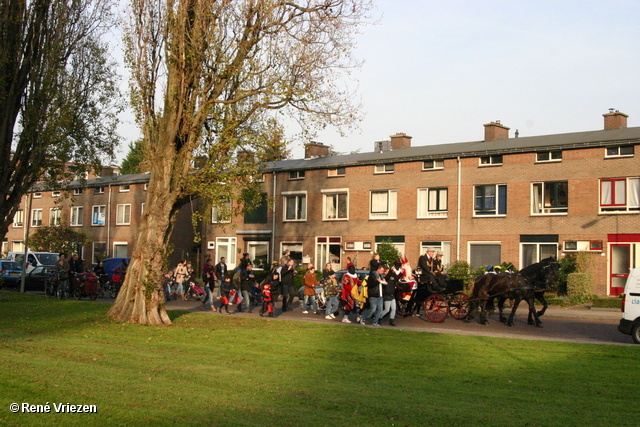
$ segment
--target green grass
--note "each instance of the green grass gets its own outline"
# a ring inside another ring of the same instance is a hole
[[[85,301],[63,301],[3,292],[0,308],[0,425],[155,426],[159,425],[272,426],[525,426],[638,425],[637,399],[640,394],[640,347],[628,347],[501,339],[366,328],[354,325],[305,323],[198,313],[172,312],[173,326],[153,327],[113,323],[105,320],[108,305]],[[98,414],[11,414],[9,406],[12,402],[94,404],[98,406]]]

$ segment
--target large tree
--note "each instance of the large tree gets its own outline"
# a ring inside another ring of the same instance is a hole
[[[177,212],[190,197],[199,197],[215,205],[222,199],[255,201],[260,194],[254,183],[262,161],[277,157],[283,146],[282,118],[299,119],[307,129],[331,124],[338,126],[351,124],[357,116],[352,96],[343,85],[345,76],[355,64],[350,55],[354,35],[370,7],[369,0],[132,0],[126,39],[128,48],[126,58],[132,72],[133,101],[144,138],[146,169],[151,172],[145,208],[125,282],[109,314],[115,320],[147,324],[170,324],[163,303],[162,272],[168,251],[168,243]]]
[[[110,158],[117,143],[115,130],[121,102],[113,63],[109,63],[107,45],[100,39],[109,26],[111,0],[0,0],[0,184],[0,240],[4,237],[23,196],[36,181],[47,179],[53,184],[68,179],[92,166],[97,166],[103,158]]]

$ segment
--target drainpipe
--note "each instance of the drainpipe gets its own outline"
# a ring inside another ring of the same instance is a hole
[[[276,194],[276,176],[277,178],[276,171],[272,172],[273,178],[273,193],[272,191],[273,196],[272,219],[272,262],[280,259],[275,255],[277,254],[275,246],[276,224],[276,205],[277,201]]]
[[[110,227],[111,209],[112,187],[110,183],[108,187],[109,189],[109,193],[107,210],[106,215],[107,215],[106,219],[107,225],[107,254],[111,254],[112,257],[114,252],[110,251],[110,233],[111,229]]]
[[[458,168],[457,175],[457,219],[456,242],[456,260],[460,261],[460,243],[461,239],[460,235],[461,229],[461,214],[460,210],[461,204],[461,163],[459,155],[457,158],[457,164]]]

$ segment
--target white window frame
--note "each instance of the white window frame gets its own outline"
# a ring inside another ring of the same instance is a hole
[[[374,165],[374,174],[389,174],[394,173],[394,169],[395,169],[394,163],[386,163],[384,164],[378,164]]]
[[[258,247],[266,246],[266,254],[265,267],[269,267],[268,262],[269,264],[269,255],[270,245],[269,241],[256,241],[250,240],[252,241],[246,241],[246,252],[249,253],[249,258],[253,263],[256,258],[255,253],[255,248]]]
[[[481,156],[478,158],[479,164],[479,166],[483,167],[494,166],[499,166],[503,164],[503,155],[499,154],[495,154],[493,155]],[[486,159],[486,161],[483,160]]]
[[[604,150],[605,154],[604,157],[607,158],[633,157],[635,153],[635,149],[633,145],[629,145],[631,146],[625,146],[605,147]],[[630,148],[631,152],[632,153],[628,153],[622,154],[620,153],[624,150],[622,149],[627,149]],[[614,148],[617,152],[617,154],[609,154],[609,150],[613,150]]]
[[[23,209],[19,209],[14,216],[13,221],[13,227],[16,228],[22,228],[24,223],[24,211]]]
[[[230,214],[231,216],[232,203],[230,199],[226,199],[221,201],[220,200],[220,204],[225,205],[223,210],[223,214],[228,214],[230,218],[224,219],[220,219],[220,212],[219,212],[221,208],[217,206],[211,206],[211,223],[216,224],[231,223]]]
[[[81,188],[75,188],[73,191],[73,195],[76,196],[82,195],[83,191],[83,189]]]
[[[536,152],[536,163],[542,163],[561,162],[562,160],[562,150],[552,150],[548,151],[544,151]],[[557,157],[557,153],[559,153],[559,157],[557,158],[552,158],[555,154]],[[545,154],[547,158],[545,160]]]
[[[119,186],[119,192],[130,192],[130,184],[124,184]]]
[[[533,182],[531,185],[531,215],[537,216],[542,215],[568,215],[568,181],[545,181],[543,182]],[[552,184],[557,184],[561,182],[566,183],[567,189],[567,206],[545,206],[545,203],[547,191]],[[538,187],[539,189],[540,194],[538,194]],[[542,196],[542,200],[538,199]]]
[[[131,225],[131,204],[116,204],[116,225]]]
[[[129,242],[125,241],[114,241],[112,247],[112,251],[113,257],[119,257],[119,255],[120,255],[116,249],[118,247],[126,247],[127,249],[126,255],[123,257],[128,257],[129,252],[128,250]]]
[[[145,202],[144,202],[142,203],[141,204],[141,216],[145,215],[144,214],[145,206]]]
[[[506,193],[508,189],[506,184],[476,184],[473,188],[473,217],[504,217],[507,215],[506,212],[508,205],[508,193]],[[476,209],[476,198],[477,200],[476,191],[477,187],[486,187],[489,186],[495,186],[495,206],[494,213],[488,213],[484,214],[478,213],[483,211]],[[505,213],[500,213],[499,201],[500,187],[505,187],[505,193],[506,201],[505,208]]]
[[[440,170],[444,169],[444,160],[442,159],[432,159],[428,160],[424,160],[423,162],[422,169],[423,171],[432,170]]]
[[[42,192],[37,192],[33,193],[33,198],[41,198],[42,196]]]
[[[289,180],[301,180],[305,178],[305,171],[303,170],[298,170],[294,171],[290,171],[289,174]]]
[[[554,257],[556,259],[558,259],[558,242],[520,242],[520,259],[519,261],[520,265],[519,269],[525,268],[529,265],[539,262],[548,256],[541,254],[541,247],[544,246],[553,247]],[[535,247],[535,261],[529,264],[525,265],[524,256],[525,251],[524,250],[524,246],[531,246]]]
[[[447,218],[448,210],[448,187],[433,187],[429,188],[417,188],[417,218],[425,219],[426,218]],[[444,192],[444,201],[442,196]]]
[[[397,190],[371,190],[369,199],[370,203],[369,210],[369,220],[378,220],[397,219]],[[383,207],[382,204],[383,193],[387,193],[386,208],[383,212],[384,205]],[[376,198],[379,199],[374,202],[374,193],[381,196]],[[374,207],[376,210],[374,213]]]
[[[61,195],[61,191],[52,191],[51,196],[55,198],[59,198]]]
[[[640,209],[640,177],[627,177],[625,178],[601,178],[599,181],[599,213],[603,214],[622,213],[637,213]],[[607,192],[603,184],[607,182],[611,183]],[[604,204],[604,198],[610,198],[612,203]],[[618,183],[624,183],[624,190],[618,187]],[[624,201],[622,202],[620,197],[624,196]],[[622,195],[618,194],[622,191]]]
[[[105,192],[105,187],[103,186],[99,186],[101,187],[95,187],[94,190],[94,194],[104,194]]]
[[[91,226],[105,226],[106,224],[106,214],[107,216],[106,209],[106,205],[94,205],[92,206],[91,215]],[[101,224],[99,221],[96,221],[96,213],[97,213],[99,217],[100,215],[104,215],[104,223]]]
[[[70,209],[70,226],[74,227],[83,226],[83,214],[84,207],[82,206],[72,206]]]
[[[290,192],[282,192],[283,200],[283,222],[305,222],[307,219],[307,212],[308,200],[306,191],[294,191]],[[295,198],[295,219],[287,218],[288,208],[288,200],[291,198]],[[304,199],[304,207],[301,211],[300,206],[300,199]],[[297,215],[300,214],[300,217]]]
[[[349,188],[343,188],[341,189],[332,189],[320,190],[323,196],[322,209],[322,216],[324,221],[334,221],[349,220]],[[339,217],[340,207],[340,196],[342,195],[346,196],[346,200],[343,202],[347,205],[345,209],[346,215],[343,217]],[[331,199],[335,199],[335,208],[328,209],[330,208],[329,202]],[[331,217],[330,212],[335,209],[335,216]]]
[[[59,207],[52,207],[54,208],[50,208],[49,223],[50,226],[57,226],[61,225],[62,219],[62,209]]]
[[[42,220],[43,210],[42,208],[31,209],[31,227],[41,227],[43,222]]]

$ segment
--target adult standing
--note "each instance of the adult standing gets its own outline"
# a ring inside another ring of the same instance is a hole
[[[291,309],[291,307],[295,293],[294,284],[294,277],[296,273],[294,265],[294,260],[290,258],[289,259],[286,264],[281,268],[280,277],[281,286],[283,302],[282,300],[282,311],[286,312]]]
[[[367,283],[368,297],[370,308],[366,310],[362,314],[360,324],[365,325],[368,318],[373,318],[373,326],[380,326],[379,321],[383,308],[383,299],[382,297],[383,293],[382,289],[387,283],[383,277],[385,268],[383,264],[379,264],[377,270],[370,275]]]
[[[343,301],[345,301],[344,311],[345,311],[342,323],[346,323],[349,324],[353,322],[348,318],[351,313],[357,313],[357,308],[355,302],[352,296],[352,290],[354,286],[358,286],[359,279],[356,273],[355,265],[351,265],[348,269],[348,271],[343,277],[342,281],[341,296]]]
[[[241,304],[237,308],[238,312],[247,311],[245,312],[250,312],[251,308],[250,301],[250,294],[252,289],[255,285],[255,277],[252,270],[253,267],[252,264],[247,264],[246,268],[241,270],[236,274],[241,274],[241,284],[240,286],[243,299]]]
[[[334,271],[331,271],[329,277],[324,280],[324,293],[327,300],[325,314],[325,319],[330,320],[335,318],[334,313],[338,311],[339,305],[338,298],[339,290]]]
[[[381,264],[380,260],[380,256],[378,253],[374,253],[371,260],[370,259],[369,268],[369,275],[370,275],[378,270],[378,268]]]
[[[304,289],[303,293],[304,295],[304,299],[302,309],[303,315],[308,313],[307,309],[308,305],[311,305],[312,311],[317,314],[318,310],[315,299],[316,292],[315,291],[315,286],[321,286],[316,277],[315,272],[315,268],[313,265],[309,265],[307,271],[304,276]]]
[[[396,261],[393,268],[389,270],[386,276],[386,284],[384,284],[382,289],[383,307],[383,311],[380,318],[384,318],[387,313],[390,313],[390,325],[395,326],[394,319],[395,321],[396,307],[396,292],[400,281],[404,274],[404,272],[401,267],[402,265],[401,261]]]
[[[124,283],[126,274],[127,273],[128,263],[126,258],[124,259],[123,259],[119,267],[119,270],[121,278],[121,283]]]
[[[69,292],[69,276],[71,268],[69,264],[66,259],[66,254],[60,252],[59,259],[55,266],[56,271],[58,279],[58,287],[62,286],[63,291]]]
[[[279,263],[280,267],[281,267],[288,263],[288,262],[290,258],[290,250],[285,250],[284,252],[283,250],[283,254],[279,261]]]
[[[222,290],[220,287],[224,279],[228,274],[226,262],[225,257],[221,257],[220,262],[215,265],[214,270],[215,279],[215,283],[218,287],[219,298],[223,297],[222,296]]]
[[[325,267],[322,273],[323,273],[323,280],[325,280],[331,276],[333,274],[334,276],[335,272],[332,267],[332,264],[330,263],[326,263]]]
[[[211,262],[211,258],[207,258],[203,267],[203,278],[206,296],[202,303],[202,309],[204,310],[207,304],[210,304],[212,312],[216,312],[217,311],[213,303],[213,292],[215,289],[215,278],[214,267]]]
[[[184,296],[184,281],[188,275],[188,271],[186,267],[186,259],[182,259],[178,264],[174,270],[173,276],[176,283],[176,289],[173,297],[177,299],[177,295],[181,296],[182,300],[187,300]]]

